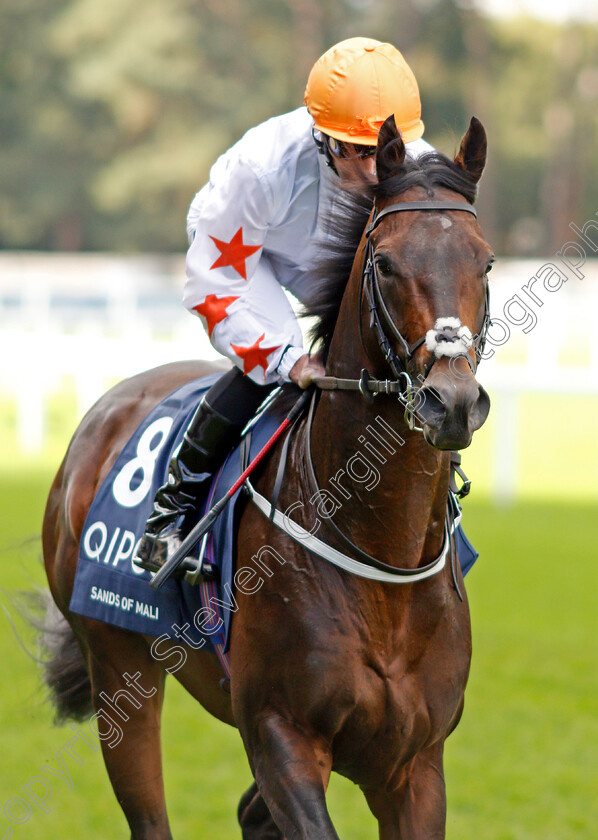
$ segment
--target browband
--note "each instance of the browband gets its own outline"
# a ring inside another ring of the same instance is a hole
[[[384,208],[376,215],[366,229],[366,237],[368,237],[378,224],[386,215],[402,211],[453,210],[469,212],[477,218],[477,213],[474,207],[467,203],[461,202],[439,201],[414,201],[412,202],[405,202],[395,203]]]

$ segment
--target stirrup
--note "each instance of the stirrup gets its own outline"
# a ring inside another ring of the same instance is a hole
[[[175,546],[168,546],[168,535],[166,538],[158,534],[149,534],[146,532],[142,536],[133,559],[134,564],[140,568],[154,573],[158,571],[177,548],[181,541],[176,534],[170,535],[170,539],[176,541]]]
[[[198,584],[203,581],[218,580],[217,568],[212,564],[204,562],[205,549],[208,535],[206,534],[202,543],[199,558],[187,557],[181,566],[172,576],[176,579],[184,579],[191,584]],[[142,557],[138,554],[132,559],[136,566],[152,573],[158,572],[173,553],[177,546],[169,550],[167,546],[164,555],[157,559],[154,555],[154,550],[159,547],[159,543],[165,544],[164,538],[153,535],[144,535],[143,539],[149,548],[149,556]],[[183,541],[177,538],[178,546]]]
[[[198,585],[204,581],[219,580],[218,569],[213,565],[205,562],[205,553],[209,532],[207,532],[202,539],[199,557],[195,559],[191,557],[187,557],[179,568],[183,570],[185,581],[191,585]],[[176,576],[179,570],[176,570],[173,575]]]

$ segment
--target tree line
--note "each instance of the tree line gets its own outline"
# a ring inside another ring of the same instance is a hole
[[[489,165],[480,188],[480,219],[497,252],[529,255],[555,251],[570,236],[569,221],[580,224],[598,210],[597,181],[598,28],[589,24],[558,25],[522,19],[499,22],[482,16],[464,0],[245,0],[67,0],[0,0],[0,248],[9,249],[149,251],[179,251],[185,249],[185,216],[192,197],[206,180],[213,160],[255,123],[301,105],[306,78],[313,61],[334,42],[359,33],[391,42],[402,50],[416,73],[421,90],[426,138],[442,151],[452,154],[473,113],[483,121],[489,136]]]

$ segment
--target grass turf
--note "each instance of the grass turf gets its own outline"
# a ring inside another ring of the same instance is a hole
[[[466,580],[473,621],[474,656],[463,721],[447,743],[448,840],[482,836],[487,840],[593,840],[598,822],[597,770],[598,614],[594,605],[598,588],[598,518],[595,505],[527,502],[499,509],[479,496],[465,504],[465,529],[482,556]],[[99,753],[81,745],[82,766],[66,758],[72,781],[71,791],[63,779],[49,776],[54,789],[45,811],[34,805],[30,817],[16,799],[28,784],[41,795],[41,786],[30,780],[46,765],[57,768],[56,754],[73,734],[68,727],[51,727],[52,710],[45,704],[35,664],[21,650],[6,615],[0,618],[2,649],[0,805],[23,824],[12,824],[14,836],[47,840],[84,836],[91,840],[128,836],[126,825],[110,787]],[[173,680],[167,692],[164,720],[165,775],[171,823],[174,837],[241,836],[234,817],[239,796],[251,779],[238,734],[209,717]],[[30,471],[20,480],[9,474],[0,477],[1,536],[3,602],[14,616],[9,597],[17,590],[43,584],[38,533],[51,473]],[[345,780],[334,777],[329,794],[330,810],[342,840],[363,840],[377,836],[377,830],[358,790]],[[0,837],[4,837],[9,823],[0,814]]]

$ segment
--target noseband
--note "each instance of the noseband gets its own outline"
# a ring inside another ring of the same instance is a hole
[[[405,417],[410,428],[417,429],[413,408],[416,391],[406,366],[419,347],[426,342],[426,334],[410,345],[406,340],[392,319],[381,292],[374,256],[374,250],[370,236],[382,219],[391,214],[406,211],[442,211],[446,210],[467,212],[477,217],[475,207],[463,202],[439,201],[415,201],[391,204],[378,212],[374,209],[371,221],[365,231],[366,245],[361,276],[359,325],[361,342],[367,355],[362,332],[361,308],[364,295],[367,299],[370,316],[369,327],[374,330],[381,351],[396,380],[375,380],[363,369],[359,380],[340,379],[335,377],[323,377],[315,380],[315,385],[324,390],[359,390],[370,402],[377,393],[397,394],[406,407]],[[485,311],[481,330],[474,343],[477,361],[481,358],[490,321],[489,312],[489,291],[486,285]],[[450,328],[444,330],[437,340],[453,343],[458,337]],[[403,358],[396,354],[384,326],[403,350]],[[469,358],[464,352],[465,357],[471,365]]]

